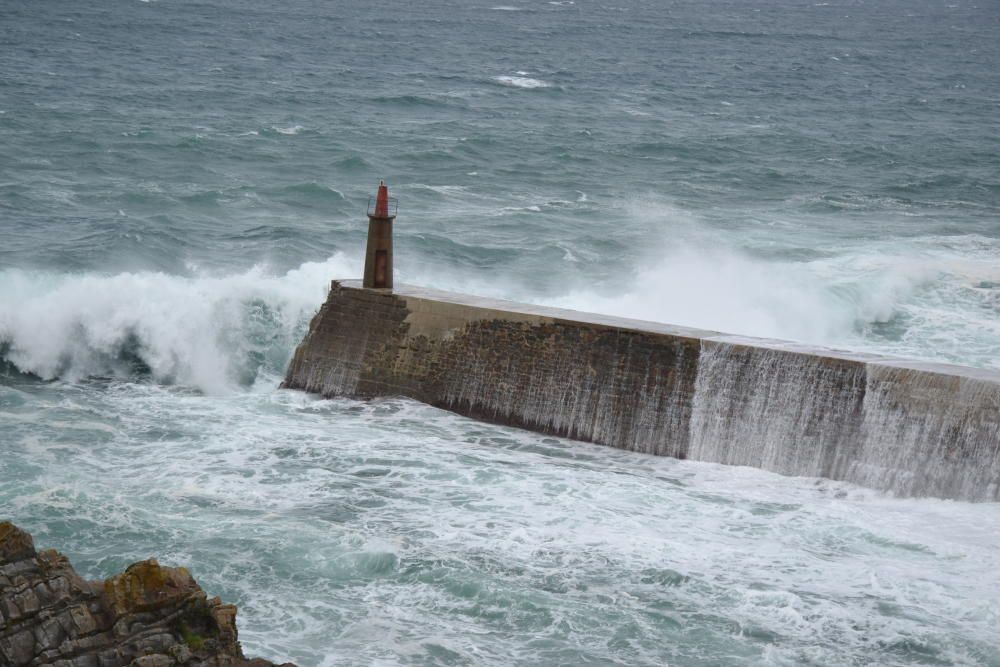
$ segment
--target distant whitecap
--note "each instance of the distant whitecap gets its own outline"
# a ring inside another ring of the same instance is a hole
[[[541,212],[541,208],[537,205],[531,205],[523,207],[506,207],[500,208],[501,212],[521,212],[525,211],[534,212]]]
[[[529,89],[544,88],[552,86],[548,83],[537,79],[520,76],[498,76],[493,79],[505,86]]]
[[[568,247],[557,244],[557,247],[564,251],[563,260],[569,262],[579,262],[579,260],[572,252]]]

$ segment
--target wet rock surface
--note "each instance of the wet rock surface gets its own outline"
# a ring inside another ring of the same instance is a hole
[[[54,667],[274,667],[274,663],[261,659],[246,659],[238,642],[236,608],[206,594],[186,569],[160,566],[155,559],[138,562],[103,582],[86,581],[76,573],[66,557],[54,550],[36,551],[31,535],[7,521],[0,522],[0,665],[13,667],[50,665]]]

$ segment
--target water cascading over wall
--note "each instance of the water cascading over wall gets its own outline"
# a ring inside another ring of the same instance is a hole
[[[930,496],[980,501],[1000,500],[1000,372],[835,351],[793,344],[402,286],[393,291],[364,289],[354,281],[336,282],[289,366],[284,386],[335,397],[405,396],[475,418],[646,453],[761,468],[788,475],[816,476],[853,482],[907,496]]]

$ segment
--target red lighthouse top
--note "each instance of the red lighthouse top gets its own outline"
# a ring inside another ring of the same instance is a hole
[[[385,218],[389,217],[388,208],[388,190],[384,181],[380,181],[375,206],[374,217]]]
[[[367,210],[369,218],[383,220],[391,220],[395,218],[398,206],[397,199],[388,197],[388,189],[384,181],[380,181],[374,207],[372,205],[372,199],[369,197]]]

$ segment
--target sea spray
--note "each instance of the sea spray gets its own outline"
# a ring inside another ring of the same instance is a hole
[[[226,392],[239,385],[252,384],[260,368],[280,374],[298,335],[325,295],[329,276],[358,270],[356,261],[337,255],[324,262],[307,263],[282,275],[271,275],[264,266],[229,276],[182,277],[156,273],[126,273],[110,276],[91,274],[74,275],[12,269],[0,273],[0,338],[6,349],[5,358],[22,371],[47,379],[58,377],[73,380],[95,375],[127,377],[141,368],[155,381],[190,385],[211,393]]]
[[[646,248],[634,270],[596,286],[576,279],[565,293],[545,300],[545,304],[712,330],[911,357],[1000,368],[995,345],[1000,336],[1000,270],[995,260],[998,247],[992,242],[973,251],[965,245],[954,249],[952,238],[920,238],[921,250],[899,249],[889,243],[806,259],[785,259],[760,256],[690,227],[678,239],[659,238],[653,248]]]

